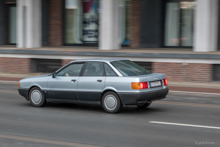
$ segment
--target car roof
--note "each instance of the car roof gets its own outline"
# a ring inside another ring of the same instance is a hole
[[[116,61],[123,60],[127,60],[129,59],[121,58],[90,58],[86,59],[83,59],[71,61],[72,62],[81,62],[94,61],[108,62]]]

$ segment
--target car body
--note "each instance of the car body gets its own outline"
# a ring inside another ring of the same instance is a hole
[[[19,90],[20,95],[24,96],[29,102],[30,99],[32,106],[42,106],[47,101],[58,101],[78,103],[82,103],[99,104],[107,106],[107,110],[104,108],[107,112],[113,113],[118,112],[123,105],[136,105],[140,107],[144,106],[144,107],[148,106],[151,102],[155,100],[159,100],[165,98],[169,91],[165,74],[159,73],[151,73],[140,66],[129,60],[121,58],[98,58],[94,59],[75,60],[69,63],[52,74],[48,74],[26,78],[19,81]],[[102,98],[106,93],[110,93],[106,98]],[[115,110],[116,105],[119,107],[118,110]]]

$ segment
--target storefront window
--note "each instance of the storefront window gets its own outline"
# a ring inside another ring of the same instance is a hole
[[[83,42],[88,43],[94,43],[98,42],[98,37],[99,19],[99,0],[84,0],[83,5]]]
[[[17,42],[17,37],[16,33],[17,35],[16,27],[17,19],[16,6],[14,5],[9,5],[9,44],[16,44]]]
[[[97,44],[99,39],[99,22],[100,0],[65,0],[65,30],[64,36],[65,38],[64,43],[67,44]],[[119,9],[120,30],[119,34],[120,38],[120,43],[123,44],[128,45],[129,43],[129,39],[128,41],[129,35],[128,31],[129,29],[129,25],[128,21],[130,4],[130,0],[120,0],[119,3]]]
[[[66,0],[65,3],[65,44],[74,44],[93,43],[97,43],[98,41],[98,33],[99,13],[99,0],[83,0],[85,1],[79,0]]]
[[[130,28],[129,21],[129,16],[131,5],[131,0],[120,0],[119,3],[119,10],[120,16],[119,14],[120,19],[119,17],[120,23],[119,21],[120,25],[120,31],[119,36],[120,40],[120,44],[127,45],[129,45],[129,26]]]
[[[180,5],[180,7],[182,11],[182,25],[181,40],[182,46],[192,46],[193,44],[193,34],[194,18],[194,14],[195,2],[181,2]]]
[[[164,41],[165,46],[176,46],[189,47],[193,45],[193,32],[194,20],[194,16],[195,2],[193,1],[183,1],[179,2],[168,2],[166,5],[166,12],[165,31],[165,43]]]

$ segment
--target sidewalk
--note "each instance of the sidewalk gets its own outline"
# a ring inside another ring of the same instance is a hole
[[[209,59],[220,60],[220,51],[212,52],[193,52],[192,49],[180,49],[174,48],[176,49],[168,48],[146,48],[148,49],[140,48],[135,49],[127,48],[123,48],[119,50],[100,50],[96,47],[72,47],[74,46],[68,47],[70,46],[53,47],[31,48],[32,49],[23,48],[21,49],[14,46],[0,46],[0,54],[27,55],[46,55],[46,56],[50,55],[57,56],[75,56],[73,57],[79,56],[108,57],[113,57],[134,58],[164,58],[169,59],[167,58],[178,59]]]
[[[24,50],[29,51],[27,50],[48,51],[62,51],[67,52],[65,51],[70,51],[75,52],[73,51],[88,52],[117,52],[130,53],[128,52],[135,53],[168,53],[193,54],[220,54],[220,50],[213,52],[194,52],[193,53],[192,48],[136,48],[122,47],[121,49],[117,50],[99,50],[98,47],[94,47],[76,46],[68,46],[50,47],[32,48],[18,48],[14,45],[1,45],[0,48],[0,50]]]
[[[188,94],[199,93],[206,94],[215,94],[220,96],[220,88],[219,83],[199,83],[181,82],[169,82],[168,80],[168,85],[171,93],[184,92],[188,92]],[[46,73],[42,73],[24,74],[12,74],[0,73],[0,81],[2,82],[13,81],[11,82],[16,83],[20,80],[27,77],[35,76],[44,74]]]

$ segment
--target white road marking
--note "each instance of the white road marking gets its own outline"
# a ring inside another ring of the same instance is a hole
[[[216,129],[220,129],[220,127],[210,126],[197,125],[189,124],[183,124],[177,123],[163,122],[154,121],[150,121],[149,123],[160,124],[170,125],[183,126],[192,127],[203,128]]]

